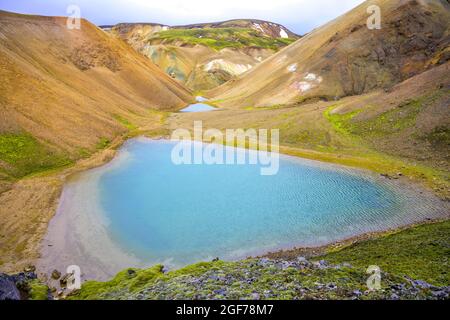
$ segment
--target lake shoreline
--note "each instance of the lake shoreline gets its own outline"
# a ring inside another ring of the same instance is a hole
[[[74,165],[61,171],[52,173],[47,175],[43,174],[36,177],[29,177],[16,181],[10,189],[5,191],[0,194],[0,200],[6,195],[17,207],[17,203],[31,197],[41,197],[46,200],[44,204],[40,203],[36,205],[40,211],[44,211],[48,213],[41,216],[41,221],[40,228],[34,235],[28,235],[27,242],[21,255],[10,251],[11,249],[5,248],[2,253],[2,263],[0,266],[0,271],[9,273],[20,272],[28,265],[35,265],[39,258],[43,240],[48,231],[49,223],[56,213],[56,209],[60,201],[61,194],[65,183],[72,175],[102,166],[112,160],[121,146],[133,136],[126,135],[117,137],[107,149],[98,152],[87,159],[80,160]],[[316,154],[326,154],[320,152],[309,150],[305,150],[285,146],[281,146],[280,153],[300,158],[311,159],[321,162],[335,164],[353,169],[357,169],[374,173],[380,173],[360,166],[346,165],[341,163],[342,157],[338,155],[334,155],[331,159],[327,157],[325,161],[317,160]],[[432,192],[438,196],[433,189],[423,185],[423,181],[410,177],[404,176],[398,178],[408,184],[413,183],[419,189]],[[142,136],[156,140],[167,139],[168,135],[150,135],[142,134]],[[26,226],[19,225],[14,232],[25,230],[27,223],[20,223]],[[282,254],[293,250],[281,250],[277,253]],[[18,218],[22,220],[30,219],[26,216]],[[356,157],[347,156],[344,158],[357,159]],[[32,185],[25,190],[24,185]],[[48,186],[52,186],[51,192],[49,192]],[[37,210],[31,206],[30,211]],[[339,242],[345,243],[349,241],[344,240]],[[267,253],[267,255],[272,255],[275,253]],[[418,224],[427,223],[426,219],[424,222]],[[448,220],[448,216],[443,220]],[[303,248],[306,249],[315,249],[313,248]],[[299,153],[303,155],[299,157]]]
[[[403,231],[421,226],[442,223],[450,219],[450,213],[446,217],[431,219],[426,219],[420,222],[409,224],[391,229],[365,233],[321,246],[313,247],[295,247],[291,249],[282,250],[271,252],[261,255],[247,257],[250,258],[263,258],[289,260],[294,260],[300,257],[311,258],[320,256],[349,247],[361,242],[368,241],[395,234],[399,233]]]
[[[340,240],[328,243],[318,246],[308,246],[297,248],[295,242],[290,245],[283,246],[276,249],[274,253],[269,252],[269,250],[261,249],[255,250],[255,254],[250,254],[250,256],[277,256],[285,258],[292,255],[292,252],[317,251],[322,248],[330,248],[365,239],[370,235],[381,234],[395,230],[403,229],[409,226],[414,226],[431,220],[428,218],[424,218],[420,221],[405,225],[401,225],[392,229],[383,228],[379,231],[364,233]],[[44,256],[47,248],[50,244],[54,249],[60,253],[55,256],[61,257],[65,251],[63,248],[76,247],[80,246],[89,252],[88,246],[79,239],[65,240],[62,234],[65,227],[64,219],[71,219],[71,217],[59,217],[57,213],[50,223],[51,226],[56,220],[59,225],[56,229],[60,240],[51,239],[50,241],[44,237],[43,244]],[[318,166],[322,166],[329,168],[348,170],[355,173],[360,171],[366,174],[370,174],[374,179],[381,180],[387,179],[380,176],[370,171],[356,168],[350,168],[346,166],[300,158],[286,155],[286,157],[292,158],[295,161],[300,161],[308,163],[313,162]],[[91,270],[87,271],[88,275],[86,278],[97,280],[105,280],[114,275],[115,273],[128,267],[135,267],[144,268],[149,266],[145,264],[139,264],[137,260],[132,260],[136,262],[125,264],[118,268],[113,272],[101,274],[92,271],[96,268],[90,268]],[[124,257],[128,252],[116,244],[110,239],[102,238],[104,239],[103,243],[108,243],[105,247],[109,255],[117,257]],[[63,264],[60,260],[52,262],[51,258],[40,265],[46,266],[46,272],[47,276],[55,266],[60,272]],[[407,179],[398,179],[394,185],[400,185],[404,184],[405,188],[415,192],[417,189],[421,190],[419,186],[415,184],[411,186],[411,182]],[[115,151],[115,156],[113,160],[108,162],[106,166],[115,166],[116,162],[120,162]],[[163,136],[158,139],[146,138],[136,138],[139,139],[145,139],[150,142],[166,140]],[[95,266],[95,253],[92,260],[90,257],[87,261]],[[246,259],[247,254],[244,254],[236,260]],[[100,230],[97,234],[105,234],[104,230]],[[94,192],[86,191],[87,196]],[[444,217],[440,217],[437,219],[432,219],[434,222]],[[157,263],[164,264],[164,261],[158,261]],[[63,195],[59,201],[64,201]],[[107,264],[113,264],[113,259]],[[425,197],[432,197],[431,193]],[[76,222],[71,222],[76,226]],[[55,226],[53,226],[52,230],[55,230]],[[96,242],[102,242],[97,239]],[[65,261],[66,265],[69,262]],[[84,236],[79,234],[83,238]]]

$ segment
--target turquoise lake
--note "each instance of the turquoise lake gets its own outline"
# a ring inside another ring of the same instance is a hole
[[[179,111],[182,113],[187,113],[204,112],[215,111],[219,109],[214,107],[213,107],[205,103],[203,103],[208,101],[208,99],[201,96],[197,96],[196,99],[197,103],[189,105],[185,108]]]
[[[174,165],[171,160],[171,152],[176,142],[138,138],[127,142],[110,164],[84,173],[66,185],[57,215],[51,223],[46,241],[50,246],[44,253],[44,259],[59,259],[83,265],[86,273],[95,275],[95,267],[109,275],[129,266],[148,266],[158,262],[174,268],[217,257],[230,260],[296,246],[318,246],[368,232],[383,230],[438,216],[442,213],[439,204],[433,198],[418,192],[397,181],[391,181],[378,175],[332,165],[281,155],[279,173],[272,176],[261,176],[259,165]],[[247,154],[252,151],[236,149]]]
[[[192,104],[185,108],[179,111],[183,113],[200,112],[205,112],[214,111],[218,109],[216,108],[204,103],[194,103],[196,104]]]

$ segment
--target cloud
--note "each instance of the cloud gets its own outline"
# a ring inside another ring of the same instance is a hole
[[[276,8],[282,8],[293,4],[306,3],[308,0],[280,0],[276,1],[270,0],[230,0],[222,1],[200,0],[188,0],[190,1],[180,0],[148,1],[142,0],[130,0],[134,5],[151,9],[162,10],[176,16],[198,16],[221,15],[232,12],[247,11],[270,11]]]
[[[363,0],[234,0],[104,0],[14,0],[0,0],[0,9],[33,14],[56,15],[65,15],[67,6],[71,4],[76,4],[80,6],[83,17],[88,19],[97,24],[114,24],[120,22],[156,22],[171,25],[218,21],[240,18],[249,18],[273,21],[283,24],[295,32],[300,33],[305,33],[342,14],[363,2]]]

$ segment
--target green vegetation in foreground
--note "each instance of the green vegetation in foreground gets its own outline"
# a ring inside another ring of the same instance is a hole
[[[448,271],[448,260],[450,256],[450,221],[420,226],[379,237],[373,240],[367,240],[314,259],[329,262],[291,262],[282,260],[252,259],[235,262],[216,261],[192,265],[180,270],[164,273],[162,265],[158,265],[146,270],[130,269],[122,271],[113,280],[106,282],[89,281],[83,284],[81,289],[68,299],[246,299],[266,298],[271,299],[348,299],[356,297],[360,299],[389,299],[395,297],[406,299],[421,299],[434,297],[428,288],[415,291],[407,277],[414,280],[422,280],[437,286],[448,286],[450,282]],[[366,285],[367,275],[366,270],[369,265],[379,265],[383,271],[380,291],[368,292]]]
[[[261,34],[253,29],[245,28],[205,28],[203,29],[173,29],[159,32],[150,40],[158,39],[170,42],[180,41],[192,45],[203,45],[218,50],[229,48],[258,47],[259,48],[277,50],[294,42],[296,39],[286,38],[272,38]]]
[[[405,276],[426,281],[433,285],[442,286],[450,286],[450,268],[449,264],[450,254],[450,220],[442,223],[430,224],[408,229],[400,232],[387,235],[379,238],[358,243],[344,249],[328,254],[322,258],[333,263],[337,263],[348,262],[355,266],[364,268],[372,264],[377,265],[384,271],[401,276]]]
[[[40,282],[39,280],[33,280],[28,283],[30,299],[33,300],[48,300],[48,287]]]
[[[63,155],[50,150],[38,141],[32,136],[26,133],[17,134],[11,133],[0,134],[0,167],[2,162],[6,163],[4,170],[14,177],[19,178],[27,175],[65,166],[72,163],[70,159]]]

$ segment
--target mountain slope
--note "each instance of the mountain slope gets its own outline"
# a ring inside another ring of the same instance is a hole
[[[80,30],[68,30],[65,18],[31,16],[0,12],[0,177],[18,177],[37,171],[66,164],[105,146],[116,136],[127,131],[131,120],[149,124],[158,120],[150,110],[169,110],[182,107],[193,99],[189,91],[168,76],[152,63],[122,42],[106,34],[88,21],[82,21]]]
[[[199,24],[184,26],[171,26],[147,23],[139,24],[119,24],[115,26],[104,26],[103,29],[124,40],[135,49],[149,58],[168,74],[194,90],[203,90],[213,88],[237,76],[250,69],[283,47],[295,41],[299,37],[282,26],[269,22],[257,20],[232,20],[223,22]]]
[[[222,106],[231,107],[266,106],[280,104],[292,104],[315,98],[330,100],[345,96],[361,94],[377,88],[389,88],[393,85],[435,66],[445,63],[450,58],[450,4],[443,0],[402,1],[392,0],[369,0],[346,14],[315,30],[246,73],[239,78],[211,91],[210,95],[221,101]],[[380,30],[370,30],[365,26],[369,15],[366,10],[373,3],[381,7],[382,26]]]
[[[292,32],[285,27],[279,24],[267,21],[254,19],[235,19],[226,21],[209,23],[192,24],[190,25],[175,27],[176,28],[185,29],[208,28],[245,28],[252,29],[259,32],[263,35],[273,38],[292,38],[297,39],[299,36]]]

